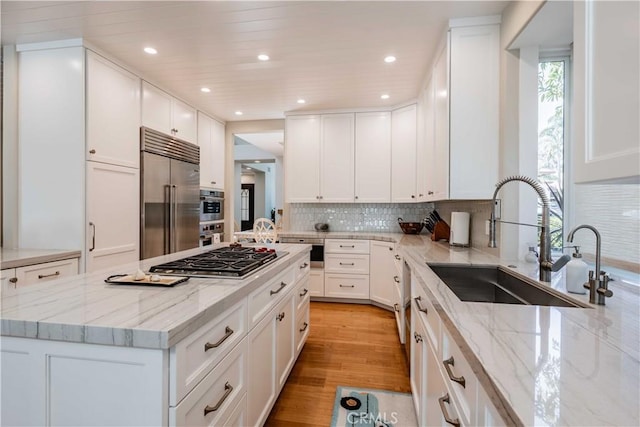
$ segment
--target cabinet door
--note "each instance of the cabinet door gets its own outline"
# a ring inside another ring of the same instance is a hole
[[[391,112],[375,112],[373,113],[357,113],[355,117],[355,201],[361,203],[389,203],[391,194]]]
[[[178,138],[196,145],[197,139],[196,110],[195,109],[179,100],[172,98],[171,110],[173,135]]]
[[[211,136],[211,147],[213,162],[212,161],[211,181],[210,185],[214,188],[222,190],[224,189],[225,179],[225,157],[226,153],[225,136],[225,125],[215,120],[212,121]]]
[[[424,94],[421,94],[421,97],[417,105],[417,129],[416,152],[416,202],[423,202],[427,200],[426,179],[427,170],[430,165],[429,160],[427,157],[427,143],[425,123],[425,109]]]
[[[392,181],[391,196],[392,202],[416,202],[416,155],[417,131],[416,127],[417,113],[416,104],[392,111],[392,121],[391,125],[392,133]]]
[[[86,272],[91,272],[100,269],[136,261],[139,259],[139,199],[140,183],[139,170],[130,168],[93,162],[87,162],[87,232]]]
[[[266,419],[276,395],[275,345],[276,339],[276,310],[271,310],[248,334],[248,376],[250,385],[247,391],[247,403],[248,425],[252,426],[261,425]]]
[[[308,116],[291,116],[286,118],[285,143],[285,189],[287,202],[292,203],[319,202],[320,194],[320,115],[310,115]]]
[[[371,241],[370,264],[370,299],[386,305],[390,307],[394,306],[394,276],[397,276],[394,259],[394,243]],[[400,310],[399,304],[396,309]]]
[[[322,202],[334,202],[338,203],[353,202],[354,198],[354,114],[330,114],[321,116],[321,174],[320,197]]]
[[[64,260],[44,263],[21,267],[15,269],[15,284],[19,287],[54,280],[59,278],[72,276],[78,274],[78,259],[76,258]]]
[[[198,111],[198,120],[197,143],[200,148],[200,187],[208,188],[212,188],[214,184],[213,173],[213,165],[212,132],[212,121],[214,120]]]
[[[172,97],[168,94],[143,80],[142,85],[142,122],[143,126],[151,128],[172,136]]]
[[[450,144],[449,199],[482,199],[490,196],[498,179],[499,161],[499,85],[500,65],[499,52],[500,34],[499,25],[452,28],[450,34]]]
[[[324,284],[324,269],[310,269],[310,295],[314,297],[322,297],[325,295]]]
[[[86,99],[87,160],[95,161],[137,168],[139,167],[140,137],[140,79],[134,75],[96,54],[87,50]]]
[[[294,349],[295,341],[294,326],[296,325],[295,312],[295,293],[290,293],[276,310],[276,365],[275,369],[277,382],[277,391],[283,386],[286,380],[294,359]]]
[[[426,416],[425,406],[426,398],[426,384],[427,376],[426,357],[427,343],[423,325],[421,321],[418,317],[414,309],[411,318],[411,338],[410,342],[405,344],[411,346],[410,357],[410,381],[414,403],[418,420],[418,425],[422,426],[427,425],[436,425],[434,424],[425,424]]]
[[[435,139],[435,119],[434,76],[432,74],[422,94],[423,104],[423,126],[424,130],[423,137],[424,169],[422,172],[424,177],[423,196],[421,200],[428,201],[437,200],[435,185],[437,177],[437,173],[442,173],[441,168],[438,164],[436,152]]]
[[[640,89],[638,77],[640,73],[640,52],[639,29],[640,5],[637,1],[625,2],[594,2],[574,2],[574,38],[574,103],[575,133],[571,139],[574,143],[573,160],[575,183],[618,179],[626,179],[636,183],[640,173],[640,129],[637,122],[640,112]]]
[[[434,153],[431,179],[431,200],[438,200],[447,199],[449,194],[449,84],[449,67],[448,50],[446,45],[440,52],[435,63],[432,80],[433,84],[434,112],[434,139],[433,146]]]

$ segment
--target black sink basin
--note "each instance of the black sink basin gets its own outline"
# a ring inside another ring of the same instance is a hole
[[[568,298],[564,298],[518,278],[502,270],[496,266],[475,266],[443,264],[427,264],[456,295],[461,301],[510,304],[568,307],[588,307]]]

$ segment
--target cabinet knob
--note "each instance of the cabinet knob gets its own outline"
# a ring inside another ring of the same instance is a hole
[[[10,277],[9,282],[14,284],[17,283],[18,279],[17,277],[12,277],[14,278],[11,278]]]
[[[414,199],[415,199],[415,195],[411,195],[411,198]]]
[[[216,182],[215,181],[211,181],[211,184],[216,184]]]
[[[432,195],[435,193],[432,191],[428,191],[427,195],[428,193],[428,195]]]
[[[96,154],[96,150],[94,149],[92,149],[88,152],[91,154]]]
[[[358,196],[355,196],[356,201],[358,198]]]
[[[423,194],[419,194],[419,197],[423,197],[424,195]]]

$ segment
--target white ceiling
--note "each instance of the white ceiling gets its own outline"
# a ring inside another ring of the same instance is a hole
[[[235,134],[235,136],[257,147],[278,157],[282,157],[284,153],[283,147],[284,137],[284,131],[276,131],[274,132],[252,133]]]
[[[38,42],[81,37],[102,51],[128,65],[147,79],[206,112],[226,121],[282,118],[285,111],[359,108],[393,105],[415,98],[449,18],[455,18],[499,14],[509,2],[503,1],[339,1],[255,1],[84,1],[74,2],[2,1],[2,44]],[[144,54],[142,48],[153,45],[159,52],[154,56]],[[398,58],[394,64],[385,64],[382,59],[390,53]],[[267,53],[272,59],[267,62],[257,61],[257,54]],[[391,95],[385,102],[379,98],[382,92]],[[199,90],[204,85],[212,91],[206,95]],[[295,102],[302,97],[308,102],[304,106]],[[239,117],[233,113],[239,110],[245,113]]]

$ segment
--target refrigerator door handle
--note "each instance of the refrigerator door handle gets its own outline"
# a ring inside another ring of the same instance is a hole
[[[172,209],[172,204],[171,185],[164,185],[165,197],[165,202],[164,206],[165,212],[164,241],[164,254],[169,254],[171,251],[171,242],[172,238],[171,233]]]
[[[177,238],[176,234],[177,214],[177,185],[171,185],[172,193],[173,197],[172,198],[171,206],[172,210],[171,236],[171,253],[177,252]]]

